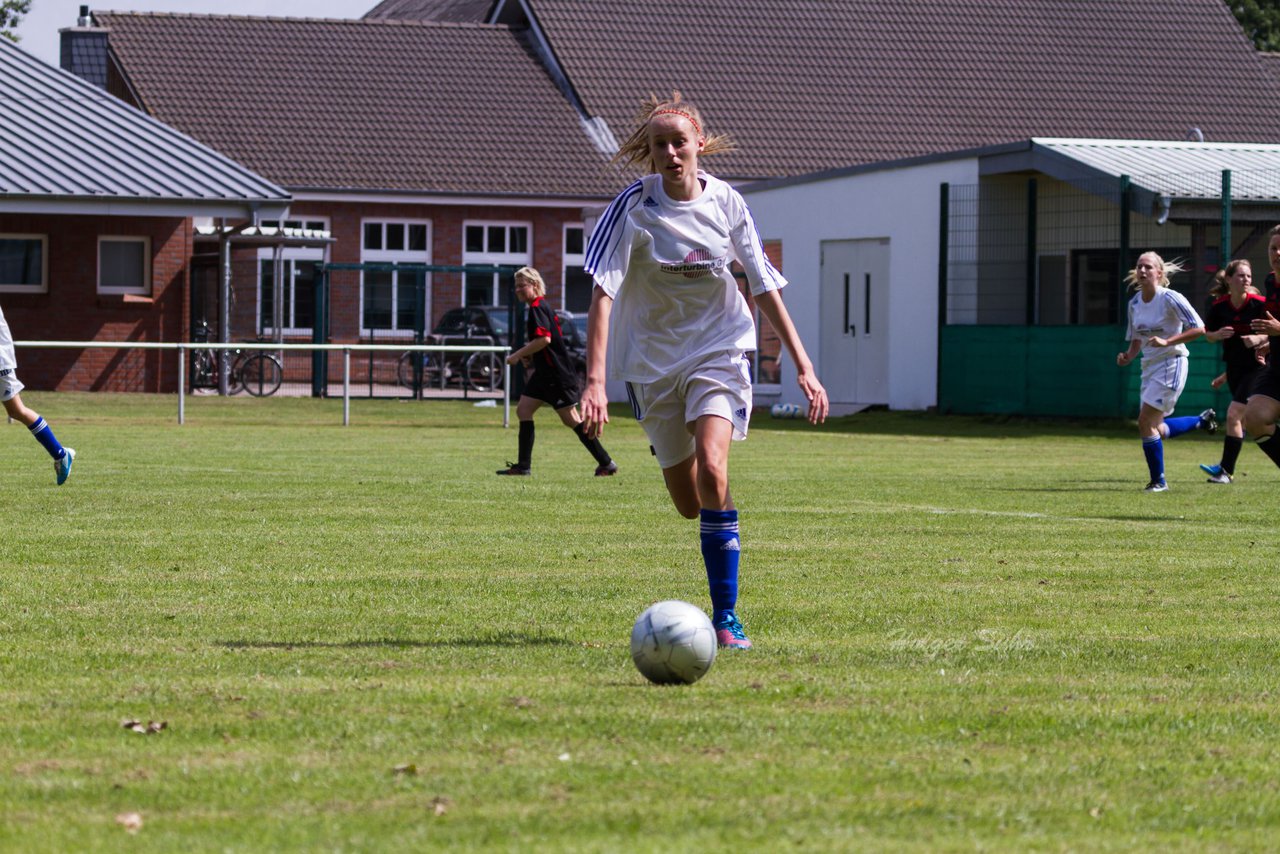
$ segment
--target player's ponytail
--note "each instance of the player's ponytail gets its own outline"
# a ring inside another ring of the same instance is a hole
[[[1156,252],[1145,252],[1138,258],[1148,257],[1153,258],[1160,269],[1160,286],[1169,287],[1171,276],[1185,271],[1189,268],[1180,260],[1164,261]],[[1124,280],[1128,285],[1130,291],[1137,291],[1141,288],[1136,266],[1127,273]]]
[[[636,120],[637,126],[630,135],[620,146],[610,162],[643,166],[650,171],[656,171],[652,162],[649,146],[648,129],[649,121],[657,115],[668,114],[680,115],[688,119],[705,143],[699,157],[734,151],[737,147],[733,140],[726,134],[709,135],[706,131],[706,125],[698,108],[684,98],[678,90],[673,90],[670,99],[664,100],[652,93],[642,101]]]
[[[1220,296],[1229,293],[1229,279],[1233,277],[1241,266],[1251,266],[1249,261],[1244,259],[1236,259],[1231,261],[1215,274],[1213,283],[1208,291],[1210,296]]]

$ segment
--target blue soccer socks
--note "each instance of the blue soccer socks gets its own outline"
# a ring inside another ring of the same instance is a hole
[[[1164,483],[1164,468],[1163,445],[1160,436],[1143,439],[1142,445],[1144,454],[1149,468],[1150,476],[1150,483]]]
[[[1201,423],[1201,416],[1182,416],[1180,417],[1166,418],[1164,422],[1167,429],[1167,438],[1172,438],[1200,427]]]
[[[57,460],[64,456],[64,449],[55,436],[51,428],[43,417],[37,416],[36,422],[29,427],[30,432],[36,439],[43,446],[53,459]]]
[[[740,557],[738,515],[736,510],[715,510],[701,509],[700,514],[700,529],[701,549],[706,569],[713,612],[712,621],[722,620],[732,613],[737,601],[739,562]]]

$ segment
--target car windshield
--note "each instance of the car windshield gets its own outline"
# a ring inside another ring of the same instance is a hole
[[[505,306],[486,309],[490,325],[496,336],[505,336],[508,331],[508,316],[509,309]]]

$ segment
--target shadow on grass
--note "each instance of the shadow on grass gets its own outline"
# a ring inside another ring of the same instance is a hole
[[[1042,418],[1013,415],[950,415],[929,411],[891,411],[874,408],[852,415],[828,419],[826,423],[815,427],[802,418],[790,419],[771,418],[767,409],[759,408],[752,414],[751,429],[763,431],[819,431],[825,433],[919,436],[954,438],[1009,438],[1055,436],[1082,438],[1088,436],[1131,437],[1136,433],[1135,422],[1122,419],[1046,417]]]
[[[218,641],[217,645],[230,649],[277,649],[282,650],[305,649],[380,648],[471,648],[494,647],[557,646],[574,646],[574,642],[564,638],[545,636],[536,636],[514,633],[509,634],[424,641],[390,638],[344,641],[304,641],[232,640]]]

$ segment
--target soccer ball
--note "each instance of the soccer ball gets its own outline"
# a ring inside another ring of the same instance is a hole
[[[716,657],[717,647],[716,633],[709,618],[700,608],[683,601],[669,600],[656,603],[644,611],[635,622],[631,635],[631,654],[637,669],[649,680],[657,684],[694,683],[709,671]]]

